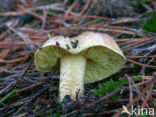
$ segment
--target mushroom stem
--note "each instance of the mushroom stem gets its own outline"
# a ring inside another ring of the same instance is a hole
[[[83,95],[84,91],[84,82],[83,80],[85,71],[86,63],[86,58],[80,55],[71,55],[67,56],[63,56],[60,60],[60,81],[59,92],[61,102],[66,95],[70,95],[72,100],[76,98],[76,94],[78,91],[78,96],[79,96]]]

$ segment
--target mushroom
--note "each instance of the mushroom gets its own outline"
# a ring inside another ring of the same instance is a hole
[[[56,70],[60,69],[60,75],[59,94],[60,100],[61,102],[66,95],[70,95],[72,99],[76,99],[76,93],[78,93],[78,96],[82,96],[84,93],[84,84],[92,83],[103,79],[118,71],[123,66],[125,62],[125,58],[121,50],[113,39],[113,38],[105,34],[90,32],[85,32],[80,35],[76,37],[72,38],[67,37],[59,36],[54,37],[46,41],[42,47],[42,49],[37,50],[35,54],[35,63],[36,67],[39,71],[46,72],[50,72],[55,69]]]

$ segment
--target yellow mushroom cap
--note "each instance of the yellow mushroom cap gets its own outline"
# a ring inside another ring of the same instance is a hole
[[[48,72],[52,71],[55,67],[55,69],[59,69],[59,59],[64,56],[71,55],[81,55],[85,57],[86,57],[87,61],[86,66],[84,77],[84,82],[85,84],[90,83],[92,83],[103,79],[117,72],[123,66],[125,62],[125,58],[121,50],[116,43],[113,38],[109,36],[106,34],[90,32],[85,32],[78,36],[73,38],[59,36],[52,38],[45,42],[41,49],[36,52],[35,55],[35,63],[36,67],[39,71]]]

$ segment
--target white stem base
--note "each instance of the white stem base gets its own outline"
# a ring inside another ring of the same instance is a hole
[[[70,95],[72,99],[75,99],[76,98],[76,94],[78,91],[78,96],[79,96],[83,95],[84,91],[84,85],[83,80],[85,71],[86,63],[86,58],[82,56],[74,55],[70,55],[72,56],[63,56],[60,60],[60,77],[59,94],[61,102],[66,95]]]

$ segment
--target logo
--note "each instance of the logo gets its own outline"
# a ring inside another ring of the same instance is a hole
[[[140,108],[142,107],[138,106],[135,108],[132,104],[131,109],[131,113],[127,108],[127,107],[123,105],[123,109],[122,114],[135,115],[154,115],[155,111],[154,113],[154,108],[148,108],[150,109],[144,108]]]
[[[127,107],[123,105],[123,109],[125,110],[122,111],[122,115],[124,113],[128,113],[126,114],[130,115],[130,113],[127,108]]]

